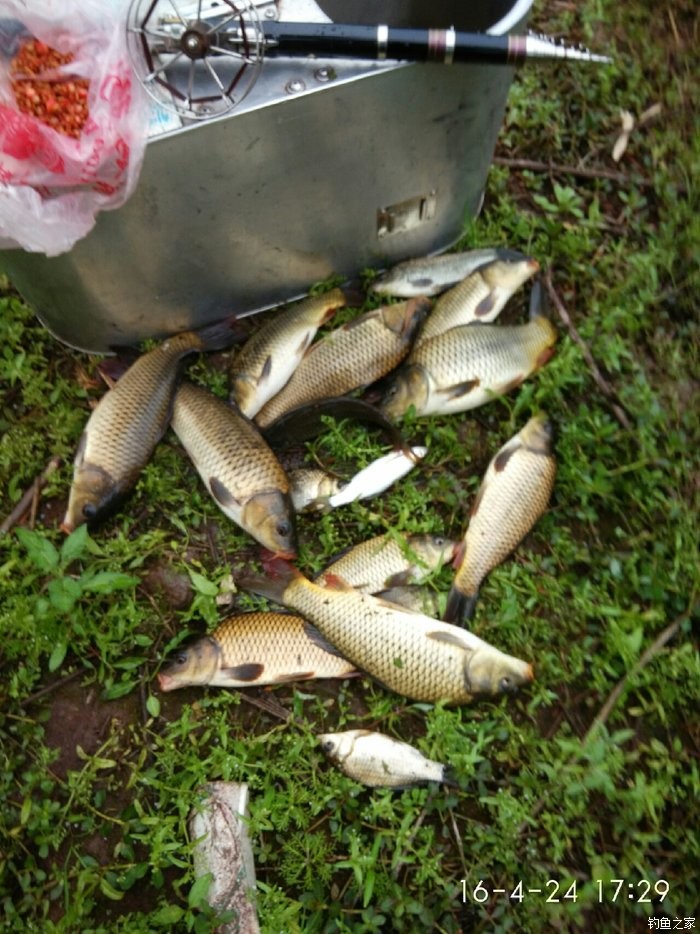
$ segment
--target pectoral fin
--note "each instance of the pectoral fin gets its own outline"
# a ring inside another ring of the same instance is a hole
[[[248,682],[253,682],[259,680],[263,673],[265,668],[264,664],[254,663],[246,663],[240,665],[222,669],[221,674],[233,680]]]
[[[427,637],[439,642],[440,642],[458,647],[466,652],[469,648],[459,637],[449,632],[445,632],[444,630],[437,630],[427,634]]]
[[[303,626],[304,632],[308,639],[318,648],[337,657],[342,658],[342,654],[310,623],[305,621]]]
[[[262,368],[258,382],[260,384],[264,384],[269,378],[272,368],[272,358],[269,354],[266,358]]]
[[[384,589],[390,589],[394,587],[407,586],[411,581],[412,577],[409,570],[404,570],[394,574],[385,579],[385,585]]]
[[[209,486],[212,496],[223,508],[230,507],[240,506],[240,503],[223,483],[215,477],[209,477]]]
[[[493,292],[490,292],[476,307],[474,310],[474,315],[477,319],[486,316],[491,312],[495,305],[495,296]]]
[[[473,379],[444,388],[437,391],[439,394],[444,396],[448,399],[454,399],[462,397],[466,395],[470,392],[479,387],[480,383],[480,379]]]

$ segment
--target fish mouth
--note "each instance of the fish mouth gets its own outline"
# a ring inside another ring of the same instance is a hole
[[[527,682],[532,682],[535,676],[534,669],[532,664],[527,664],[524,671],[524,677]]]
[[[160,691],[167,692],[173,690],[176,686],[172,677],[162,672],[159,672],[156,677]]]
[[[71,533],[75,530],[75,525],[70,520],[67,515],[60,525],[60,529],[63,533],[67,535]]]
[[[294,549],[289,551],[270,551],[269,554],[271,559],[281,559],[287,561],[294,561],[297,557],[297,553]]]

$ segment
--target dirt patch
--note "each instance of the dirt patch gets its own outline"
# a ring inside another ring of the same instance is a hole
[[[46,745],[58,750],[58,757],[51,770],[64,781],[69,770],[79,770],[85,762],[78,753],[79,746],[87,756],[95,754],[113,731],[120,730],[131,723],[138,722],[140,718],[140,699],[134,694],[122,699],[111,701],[100,700],[98,688],[92,686],[83,686],[77,679],[55,691],[46,701],[49,711],[49,718],[46,724]]]

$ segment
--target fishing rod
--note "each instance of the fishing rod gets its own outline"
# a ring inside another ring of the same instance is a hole
[[[533,59],[552,59],[600,63],[610,63],[609,57],[541,35],[497,35],[446,28],[406,28],[383,25],[342,24],[326,22],[284,22],[262,20],[253,0],[225,0],[227,15],[201,19],[201,3],[187,14],[179,12],[172,0],[164,4],[156,0],[132,0],[127,28],[133,66],[149,92],[157,85],[172,93],[175,106],[193,116],[208,116],[206,104],[229,101],[232,108],[255,83],[263,57],[337,57],[368,61],[435,62],[447,65],[466,63],[517,65]],[[209,81],[214,81],[213,93],[197,97],[195,91],[202,64]],[[185,89],[173,82],[169,76],[174,66],[189,71]],[[246,68],[251,71],[243,81]],[[217,71],[216,62],[223,67]]]
[[[553,58],[604,63],[611,62],[608,57],[592,53],[587,48],[570,46],[541,35],[496,35],[459,31],[452,27],[445,29],[418,29],[363,25],[287,22],[273,22],[263,24],[263,41],[267,55],[310,56],[336,56],[374,60],[391,60],[417,62],[522,64],[528,59],[549,59]],[[246,29],[239,27],[224,30],[203,28],[203,24],[196,23],[182,30],[177,40],[173,37],[161,47],[163,51],[180,52],[192,60],[204,57],[212,52],[223,54],[234,52],[245,58],[249,43]]]

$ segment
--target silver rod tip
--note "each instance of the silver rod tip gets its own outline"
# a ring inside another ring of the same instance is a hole
[[[526,58],[558,58],[575,61],[583,61],[607,64],[613,62],[610,57],[592,52],[583,46],[571,46],[557,40],[552,39],[546,36],[529,33],[525,38],[525,44]]]

